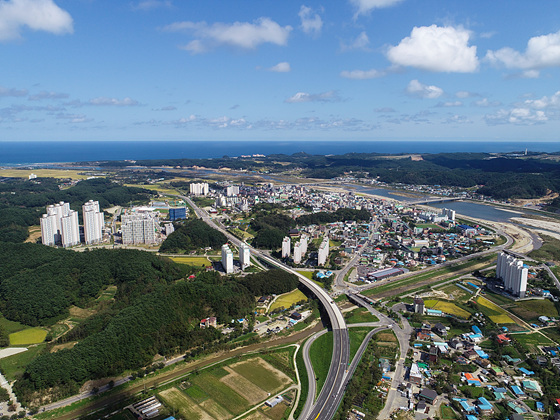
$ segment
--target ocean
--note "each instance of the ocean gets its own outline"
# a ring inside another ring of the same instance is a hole
[[[290,154],[301,152],[317,155],[342,154],[350,152],[363,153],[375,152],[396,154],[401,153],[481,152],[509,152],[522,151],[555,152],[560,151],[560,142],[517,142],[413,141],[236,141],[62,141],[44,142],[0,142],[0,165],[19,165],[128,159],[133,160],[182,158],[217,158],[225,155],[233,157],[242,155],[261,154]]]

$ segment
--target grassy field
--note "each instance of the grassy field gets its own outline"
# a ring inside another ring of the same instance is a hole
[[[445,405],[441,405],[440,408],[440,418],[444,420],[451,420],[460,419],[460,418],[451,407]]]
[[[172,188],[171,189],[169,185],[161,184],[150,184],[146,185],[140,184],[124,184],[125,186],[130,187],[136,187],[146,189],[151,191],[155,191],[162,194],[169,194],[176,195],[180,193],[177,190]]]
[[[367,334],[373,328],[364,328],[357,327],[353,328],[348,328],[349,333],[350,349],[350,362],[352,361],[355,355]]]
[[[168,257],[172,260],[177,263],[201,267],[201,266],[205,267],[210,266],[213,264],[205,257],[201,257],[181,256],[176,256],[172,257]]]
[[[377,322],[380,320],[376,316],[372,315],[367,309],[363,308],[358,308],[348,312],[344,316],[347,324],[352,324],[356,323],[373,322]]]
[[[453,303],[448,301],[440,300],[429,299],[424,301],[426,308],[440,310],[446,313],[465,319],[469,319],[471,315],[469,312],[459,307]]]
[[[538,320],[539,316],[553,317],[557,318],[559,314],[553,302],[547,299],[542,300],[532,300],[515,302],[515,305],[509,310],[527,322],[533,322]]]
[[[379,332],[373,336],[373,340],[376,342],[378,347],[379,347],[381,356],[391,359],[395,356],[399,348],[398,341],[393,331],[383,331]]]
[[[40,178],[69,178],[77,180],[86,179],[88,175],[84,175],[78,174],[83,171],[72,170],[50,169],[35,169],[31,170],[15,169],[2,169],[0,172],[0,177],[8,177],[27,178],[32,173],[36,175]]]
[[[306,277],[311,280],[313,279],[313,272],[311,271],[296,270],[296,272]]]
[[[555,344],[551,340],[539,333],[533,333],[529,334],[516,334],[511,336],[524,347],[528,353],[540,353],[537,346],[545,346]]]
[[[543,261],[553,261],[560,262],[560,240],[551,237],[543,234],[540,235],[544,242],[542,247],[537,250],[531,251],[528,255],[532,258]]]
[[[46,339],[47,331],[41,328],[31,328],[9,334],[10,346],[24,346],[41,343]]]
[[[315,375],[317,379],[317,391],[320,392],[326,379],[331,362],[333,347],[333,332],[328,332],[320,337],[311,345],[310,352],[310,357]]]
[[[451,284],[437,289],[442,291],[448,295],[451,300],[457,301],[463,303],[469,300],[473,295],[462,289],[458,287],[454,284]]]
[[[487,299],[483,297],[478,297],[476,301],[482,313],[490,318],[494,323],[499,324],[514,324],[515,322],[507,313],[506,311],[497,305]]]
[[[45,348],[46,344],[41,344],[37,346],[31,347],[26,351],[15,355],[0,359],[0,370],[5,377],[10,381],[16,379],[16,376],[23,374],[26,366],[42,352]]]
[[[117,286],[115,285],[111,285],[109,286],[108,286],[101,292],[99,296],[96,300],[99,302],[109,301],[113,299],[117,291]]]
[[[270,313],[276,309],[283,307],[286,309],[290,308],[292,305],[303,300],[306,302],[308,298],[298,289],[292,291],[279,296],[276,299],[271,305],[269,311]]]

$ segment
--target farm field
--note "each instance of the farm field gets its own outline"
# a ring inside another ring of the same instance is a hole
[[[10,381],[16,380],[16,376],[22,375],[26,366],[40,354],[45,348],[47,344],[41,344],[37,346],[31,347],[26,351],[15,355],[0,359],[0,370],[5,377]]]
[[[41,328],[31,328],[9,334],[10,346],[24,346],[41,343],[46,339],[47,331]]]
[[[78,174],[83,171],[72,170],[52,169],[35,169],[31,170],[11,169],[2,169],[0,172],[0,177],[6,177],[27,178],[32,173],[36,175],[40,178],[69,178],[77,180],[86,179],[87,175]]]
[[[451,285],[447,285],[444,287],[438,289],[447,294],[450,300],[457,301],[463,303],[467,302],[474,294],[469,293],[463,289],[453,284]]]
[[[527,322],[533,322],[538,320],[539,316],[543,315],[552,318],[556,318],[560,315],[553,302],[547,299],[542,300],[532,300],[515,302],[515,306],[512,306],[509,310]]]
[[[515,321],[509,316],[505,310],[500,307],[489,300],[483,297],[478,297],[476,301],[482,313],[490,318],[494,323],[499,324],[515,324]]]
[[[169,186],[160,184],[151,184],[147,185],[137,184],[124,184],[125,186],[130,187],[134,187],[146,189],[151,191],[155,191],[162,194],[167,194],[178,195],[179,193],[178,191],[174,189]]]
[[[171,260],[177,263],[181,264],[185,264],[195,266],[201,266],[205,267],[210,266],[213,264],[205,257],[200,257],[180,256],[176,256],[172,257],[169,257]]]
[[[182,417],[188,419],[213,420],[230,419],[241,414],[291,385],[292,381],[289,377],[268,363],[262,357],[255,357],[243,361],[220,367],[211,368],[190,376],[178,386],[163,391],[158,394],[168,407],[179,412]]]
[[[276,309],[283,307],[286,309],[290,308],[292,305],[303,300],[306,301],[309,299],[298,289],[292,291],[279,296],[276,299],[271,305],[269,311],[270,313]]]
[[[374,335],[373,338],[380,350],[381,357],[386,357],[391,360],[395,355],[398,351],[399,347],[398,341],[393,331],[381,331]]]
[[[539,354],[540,352],[537,346],[545,346],[554,344],[553,341],[544,336],[536,331],[536,333],[526,334],[516,334],[511,336],[524,347],[528,353],[534,353]]]
[[[437,300],[431,299],[429,300],[425,300],[425,307],[431,309],[441,310],[442,312],[454,315],[461,318],[466,319],[470,318],[471,314],[467,311],[463,309],[451,302],[442,300]]]

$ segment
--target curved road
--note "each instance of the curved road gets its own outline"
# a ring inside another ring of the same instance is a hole
[[[349,337],[345,321],[341,311],[336,304],[325,290],[306,277],[298,273],[290,267],[274,259],[257,249],[250,247],[252,255],[270,264],[297,276],[300,282],[306,286],[320,300],[328,315],[333,333],[333,354],[327,378],[319,396],[308,418],[314,420],[327,420],[332,418],[343,396],[342,388],[349,361]],[[232,235],[224,228],[213,220],[206,212],[201,209],[187,196],[179,196],[191,206],[197,216],[209,225],[223,233],[233,244],[239,247],[242,241]]]

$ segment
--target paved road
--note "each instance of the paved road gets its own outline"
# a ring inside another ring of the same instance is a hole
[[[324,330],[319,332],[306,341],[302,349],[304,362],[306,368],[308,379],[308,392],[306,401],[299,418],[305,419],[309,417],[313,404],[315,400],[316,392],[316,379],[309,353],[310,348],[314,341],[320,337],[328,332],[328,330]]]
[[[269,264],[280,268],[297,276],[300,282],[306,286],[321,302],[327,312],[333,333],[333,353],[330,368],[324,385],[309,418],[315,420],[327,420],[332,418],[343,396],[342,387],[345,372],[348,366],[349,358],[349,338],[344,317],[336,304],[325,290],[306,277],[298,273],[290,267],[273,258],[257,249],[250,247],[252,255],[259,258]],[[180,196],[192,207],[196,215],[209,225],[223,233],[233,244],[239,247],[243,242],[229,233],[225,228],[210,217],[205,211],[201,209],[188,197]]]

